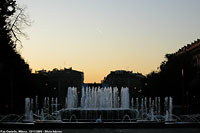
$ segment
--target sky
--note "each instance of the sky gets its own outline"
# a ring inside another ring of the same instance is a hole
[[[20,51],[25,61],[29,64],[32,71],[44,69],[49,70],[56,68],[60,69],[72,67],[72,69],[78,70],[84,72],[84,82],[87,83],[99,82],[112,71],[117,70],[124,70],[142,73],[145,75],[156,70],[164,59],[165,54],[175,52],[180,48],[196,40],[200,35],[200,14],[199,10],[200,0],[17,0],[18,4],[23,7],[26,6],[26,12],[32,22],[31,26],[26,28],[24,31],[28,36],[28,38],[21,38],[23,47]]]

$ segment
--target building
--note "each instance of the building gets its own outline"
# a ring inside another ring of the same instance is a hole
[[[183,59],[187,59],[188,57],[187,67],[182,70],[183,82],[182,93],[183,93],[182,97],[184,105],[186,105],[195,110],[192,111],[199,111],[196,106],[199,106],[200,104],[200,92],[199,94],[200,84],[200,39],[197,39],[197,40],[193,42],[190,44],[188,44],[180,49],[175,53],[175,56],[181,56],[185,58]],[[187,74],[188,71],[191,74]]]
[[[73,68],[66,69],[68,68],[64,68],[64,69],[57,70],[59,69],[54,69],[51,71],[46,71],[44,70],[38,71],[38,74],[46,76],[48,80],[47,81],[45,84],[46,87],[48,91],[47,94],[48,92],[52,93],[49,95],[52,97],[58,97],[58,100],[59,104],[64,105],[65,99],[65,98],[67,95],[68,86],[69,87],[77,87],[79,98],[80,98],[81,89],[83,84],[84,78],[84,73],[76,70],[71,69]],[[48,94],[47,96],[49,96]]]
[[[191,56],[191,61],[192,61],[191,63],[196,70],[196,72],[195,70],[196,74],[200,74],[200,39],[197,39],[197,40],[193,42],[190,44],[188,44],[177,51],[176,54],[178,56],[184,55],[187,56]]]
[[[109,75],[107,75],[102,82],[103,84],[107,84],[109,86],[114,87],[118,87],[118,89],[121,89],[121,87],[127,87],[129,88],[130,96],[130,97],[134,96],[138,96],[142,94],[143,87],[144,83],[143,85],[143,79],[145,78],[142,74],[138,73],[134,73],[131,71],[119,70],[115,70],[117,71],[111,71]]]

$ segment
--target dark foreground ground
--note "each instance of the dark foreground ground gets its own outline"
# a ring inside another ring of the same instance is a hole
[[[197,128],[181,128],[183,129],[177,128],[171,128],[169,129],[86,129],[78,130],[80,129],[73,130],[67,129],[69,130],[63,130],[63,132],[70,133],[77,133],[81,132],[86,133],[200,133],[200,130]]]
[[[38,122],[34,123],[0,123],[0,133],[81,133],[132,133],[200,133],[200,124],[198,123],[167,123],[169,124],[163,123],[112,123],[73,123],[61,122],[63,123],[55,122]]]
[[[162,128],[154,129],[156,128],[140,129],[124,129],[116,128],[118,129],[113,128],[113,129],[111,128],[107,129],[109,128],[104,129],[100,128],[96,128],[80,129],[77,126],[77,129],[54,129],[50,128],[40,129],[19,129],[15,128],[7,129],[6,128],[0,129],[0,133],[4,133],[2,132],[9,133],[200,133],[200,129],[198,128]]]

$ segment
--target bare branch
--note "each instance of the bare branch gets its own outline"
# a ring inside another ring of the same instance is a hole
[[[15,19],[14,17],[14,21],[13,24],[12,24],[10,29],[12,30],[15,25],[19,20],[19,18],[22,13],[23,9],[18,8],[20,12],[19,13],[16,17]]]
[[[21,50],[22,46],[21,42],[20,37],[23,37],[28,38],[26,33],[22,31],[24,30],[23,29],[28,26],[28,27],[31,26],[31,23],[29,18],[28,15],[25,14],[25,11],[26,7],[18,7],[20,6],[16,7],[16,11],[14,15],[11,17],[9,21],[10,21],[10,31],[11,31],[14,42],[15,43],[14,48],[16,48],[18,44],[20,44],[20,48]]]

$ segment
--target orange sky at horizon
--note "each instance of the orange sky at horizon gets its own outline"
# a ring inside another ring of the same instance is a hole
[[[196,40],[200,35],[200,14],[199,10],[200,1],[194,0],[169,0],[165,1],[155,0],[94,0],[41,0],[17,0],[18,4],[27,6],[26,11],[30,18],[33,22],[32,25],[24,30],[29,37],[29,39],[21,38],[23,48],[21,51],[22,56],[33,71],[45,69],[46,70],[51,70],[55,68],[62,69],[65,67],[84,72],[84,83],[100,83],[111,71],[120,70],[124,70],[142,73],[144,75],[157,70],[164,58],[165,54],[175,52],[180,48]]]

